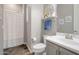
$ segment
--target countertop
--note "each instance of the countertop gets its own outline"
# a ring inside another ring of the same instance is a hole
[[[46,36],[45,39],[52,43],[56,44],[69,50],[78,54],[79,54],[79,42],[77,42],[73,40],[69,39],[65,39],[65,37],[63,36]]]

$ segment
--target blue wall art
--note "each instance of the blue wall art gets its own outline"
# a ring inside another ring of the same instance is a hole
[[[52,19],[50,18],[46,18],[44,24],[44,30],[50,30],[52,26]]]

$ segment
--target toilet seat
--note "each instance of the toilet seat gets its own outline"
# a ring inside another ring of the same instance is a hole
[[[37,43],[39,44],[35,44],[33,47],[33,51],[37,53],[43,52],[45,50],[46,46],[46,45],[42,43]]]

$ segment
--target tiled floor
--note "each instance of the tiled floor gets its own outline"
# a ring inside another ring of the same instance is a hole
[[[33,54],[29,52],[28,48],[24,45],[21,45],[19,46],[6,49],[4,49],[4,55],[31,55]]]

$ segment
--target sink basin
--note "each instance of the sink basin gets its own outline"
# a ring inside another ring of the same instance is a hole
[[[79,39],[77,38],[73,38],[73,41],[77,42],[78,43],[79,43]]]
[[[74,37],[71,39],[69,39],[64,36],[57,35],[55,36],[49,36],[45,37],[48,38],[53,39],[51,38],[56,39],[61,39],[63,42],[64,40],[68,42],[68,39],[70,41],[74,41],[78,43],[79,43],[79,39]]]

